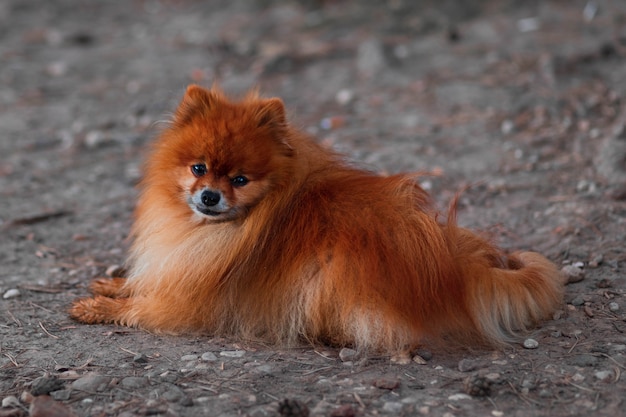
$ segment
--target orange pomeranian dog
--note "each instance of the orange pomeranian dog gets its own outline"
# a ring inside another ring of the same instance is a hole
[[[287,123],[283,102],[277,98],[263,99],[252,93],[239,102],[232,102],[218,91],[190,85],[169,126],[156,143],[147,164],[132,234],[134,242],[130,256],[128,278],[98,279],[91,284],[94,297],[75,301],[70,316],[83,323],[116,323],[156,332],[179,333],[196,332],[258,340],[284,345],[304,341],[354,347],[361,350],[388,353],[402,352],[431,340],[495,345],[515,340],[536,323],[551,316],[562,298],[563,282],[554,264],[533,251],[507,255],[478,235],[455,225],[454,211],[444,223],[424,190],[415,182],[415,175],[381,176],[355,168]]]

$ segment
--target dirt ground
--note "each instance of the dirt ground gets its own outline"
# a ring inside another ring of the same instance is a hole
[[[0,416],[137,416],[411,416],[626,416],[626,107],[626,2],[618,1],[346,1],[231,1],[145,0],[100,2],[9,0],[0,2],[0,392]],[[191,82],[210,86],[215,80],[232,95],[258,85],[265,96],[282,96],[295,123],[366,166],[382,171],[429,170],[442,174],[422,181],[443,207],[465,186],[458,217],[461,224],[493,233],[503,247],[537,250],[584,279],[568,285],[563,309],[531,336],[539,345],[530,350],[521,343],[502,350],[454,353],[420,350],[424,363],[395,364],[385,357],[356,358],[351,351],[321,346],[284,349],[222,338],[157,336],[125,327],[77,325],[65,312],[74,298],[87,295],[87,281],[123,265],[137,184],[146,147]]]

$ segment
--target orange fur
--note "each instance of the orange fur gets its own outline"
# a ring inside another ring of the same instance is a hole
[[[261,99],[253,92],[239,102],[231,102],[220,91],[189,86],[170,127],[162,133],[147,164],[134,225],[129,279],[93,282],[94,297],[75,301],[70,315],[85,323],[117,323],[158,332],[200,332],[259,339],[278,344],[292,344],[302,340],[352,346],[365,350],[394,353],[430,340],[498,344],[514,339],[541,320],[549,317],[561,301],[563,283],[555,266],[540,254],[523,252],[507,256],[483,238],[455,225],[454,208],[447,222],[442,222],[426,193],[411,176],[399,175],[384,177],[353,168],[334,153],[322,147],[287,123],[280,99]]]

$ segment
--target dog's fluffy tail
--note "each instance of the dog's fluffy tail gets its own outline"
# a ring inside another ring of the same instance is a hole
[[[495,344],[517,340],[541,320],[550,318],[561,302],[563,290],[563,282],[559,272],[552,263],[540,254],[531,252],[520,252],[507,256],[506,265],[485,267],[479,263],[469,264],[465,266],[468,279],[467,304],[479,332],[490,342]]]

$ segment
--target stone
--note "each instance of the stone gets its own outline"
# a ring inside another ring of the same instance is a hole
[[[525,340],[524,340],[523,344],[524,348],[529,349],[534,349],[538,348],[539,344],[535,339],[529,338]]]
[[[584,270],[576,265],[565,265],[561,270],[562,275],[565,277],[567,284],[577,283],[583,280],[585,276]]]
[[[342,362],[353,361],[357,356],[357,351],[353,349],[347,348],[342,348],[339,353],[339,357]]]
[[[19,297],[21,294],[21,292],[17,289],[8,289],[3,295],[3,299],[10,299]]]
[[[383,410],[391,413],[398,414],[401,412],[404,405],[400,402],[392,401],[388,401],[383,404]]]
[[[477,360],[469,359],[463,359],[459,361],[458,366],[458,370],[461,372],[470,372],[480,367],[483,367],[481,362]]]
[[[181,357],[181,361],[188,362],[194,361],[198,359],[198,356],[193,354],[188,354],[190,355],[185,355]]]
[[[133,362],[141,364],[149,362],[148,361],[148,359],[146,355],[142,353],[137,353],[133,358]]]
[[[122,387],[130,389],[135,389],[144,387],[148,385],[148,379],[144,377],[140,377],[130,376],[122,379],[120,383]]]
[[[201,355],[201,360],[204,361],[210,362],[217,361],[218,359],[216,355],[212,352],[206,352]]]
[[[240,358],[244,356],[246,352],[243,350],[234,350],[232,351],[222,351],[220,352],[220,356],[230,358]]]
[[[107,376],[99,375],[95,373],[89,373],[72,382],[71,388],[76,390],[88,392],[96,392],[103,391],[108,385],[111,381],[111,378]]]
[[[398,379],[392,378],[380,378],[373,382],[374,386],[380,389],[390,390],[394,390],[400,386],[400,382]]]
[[[43,395],[47,395],[54,391],[61,390],[65,385],[63,381],[55,377],[42,376],[37,378],[32,382],[31,387],[31,394],[35,396]]]
[[[613,371],[609,370],[604,370],[602,371],[598,371],[594,373],[594,377],[599,380],[602,381],[607,381],[611,379],[614,375]]]
[[[18,399],[14,396],[8,396],[4,398],[3,398],[1,404],[2,408],[17,408],[21,406],[21,405]]]
[[[457,393],[457,394],[450,395],[447,400],[454,401],[467,400],[471,400],[472,398],[470,395],[461,393]]]

